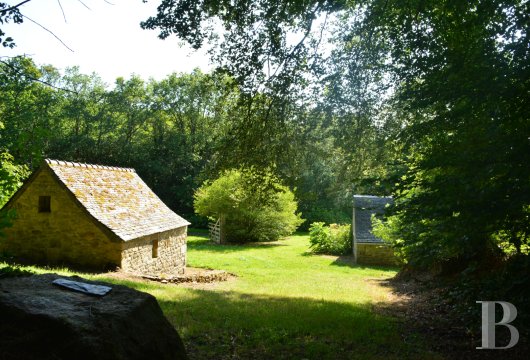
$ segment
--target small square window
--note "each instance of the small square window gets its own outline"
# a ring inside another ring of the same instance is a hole
[[[157,258],[158,256],[158,240],[153,240],[152,245],[152,258]]]
[[[47,213],[51,212],[51,197],[49,196],[39,196],[39,213]]]

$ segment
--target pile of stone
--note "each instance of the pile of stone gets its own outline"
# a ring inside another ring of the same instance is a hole
[[[187,269],[185,273],[183,274],[167,276],[142,275],[142,277],[149,280],[156,281],[164,283],[209,283],[213,282],[226,281],[229,277],[234,275],[222,270],[213,270],[191,271]]]

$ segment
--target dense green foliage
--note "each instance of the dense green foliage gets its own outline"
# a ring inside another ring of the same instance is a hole
[[[237,120],[229,151],[238,155],[238,160],[248,166],[271,167],[297,191],[297,196],[317,197],[319,201],[312,200],[309,204],[329,212],[336,211],[350,215],[352,184],[359,193],[386,194],[391,183],[385,176],[389,171],[385,165],[392,160],[392,153],[400,148],[389,138],[400,125],[400,118],[388,116],[388,121],[374,122],[373,115],[380,108],[382,95],[370,85],[378,75],[374,70],[372,76],[365,76],[370,68],[383,61],[374,62],[374,58],[363,58],[363,63],[354,68],[345,60],[356,57],[346,55],[339,59],[339,54],[329,62],[319,53],[318,46],[331,40],[321,27],[332,22],[325,16],[345,8],[346,2],[329,0],[295,1],[212,1],[162,0],[157,13],[142,23],[143,28],[160,30],[160,38],[166,38],[175,34],[195,48],[207,43],[212,46],[212,58],[220,72],[229,74],[238,84],[242,114]],[[301,210],[306,214],[305,201],[301,199]],[[301,191],[302,187],[308,185],[310,192]],[[337,30],[344,28],[343,24],[337,24]]]
[[[14,193],[22,184],[22,180],[28,175],[28,169],[23,165],[15,165],[13,158],[5,149],[4,152],[0,152],[0,228],[0,238],[3,234],[2,229],[8,226],[10,226],[13,214],[13,211],[8,211],[4,209],[1,209]],[[0,131],[3,125],[0,121]]]
[[[12,156],[9,153],[5,152],[0,154],[0,209],[5,204],[22,183],[22,179],[27,175],[27,170],[24,165],[14,165]],[[0,212],[0,238],[3,234],[2,229],[10,225],[12,220],[13,212],[2,209]]]
[[[297,205],[292,192],[286,187],[281,185],[274,179],[268,181],[274,186],[257,192],[254,185],[253,187],[255,174],[251,173],[232,170],[226,172],[220,177],[212,182],[207,182],[196,191],[194,204],[196,212],[215,221],[221,217],[224,222],[222,226],[227,241],[234,242],[268,241],[277,240],[293,233],[302,222],[300,215],[296,213]]]
[[[19,6],[31,0],[22,1],[16,5],[0,2],[0,25],[8,23],[20,24],[23,23],[23,17],[19,10]],[[7,47],[12,48],[15,46],[14,39],[7,35],[0,27],[0,45],[3,47]]]
[[[0,207],[2,207],[9,199],[14,192],[22,185],[22,181],[28,174],[26,167],[21,165],[15,165],[13,161],[13,157],[7,152],[3,152],[5,153],[0,153]]]
[[[371,180],[370,190],[374,193],[392,191],[396,200],[390,229],[385,230],[411,266],[429,266],[434,262],[459,261],[463,267],[502,255],[500,243],[509,243],[518,254],[529,242],[530,176],[530,160],[528,90],[530,75],[529,3],[523,0],[425,1],[401,1],[369,0],[352,2],[336,1],[280,1],[202,2],[193,4],[186,0],[163,0],[157,16],[146,20],[143,27],[160,29],[162,38],[174,33],[198,48],[213,30],[207,26],[208,20],[218,19],[224,29],[224,38],[213,54],[218,64],[239,82],[241,91],[252,95],[259,89],[282,96],[275,106],[281,110],[284,99],[291,99],[303,86],[307,90],[296,100],[301,104],[312,89],[321,89],[316,108],[329,131],[338,131],[332,136],[334,151],[348,153],[342,158],[358,189],[362,189],[363,180]],[[324,40],[333,45],[332,52],[319,51],[318,46]],[[329,24],[331,30],[329,34],[320,26]]]
[[[0,129],[0,149],[13,155],[15,165],[23,165],[34,171],[44,157],[135,168],[148,185],[173,209],[197,225],[205,225],[204,218],[197,218],[193,211],[193,193],[204,180],[217,178],[223,170],[234,168],[272,169],[294,191],[304,218],[310,219],[303,225],[306,229],[312,221],[343,222],[350,217],[351,209],[351,182],[358,176],[362,177],[366,157],[356,163],[357,170],[352,173],[347,170],[351,165],[350,154],[334,146],[335,131],[324,125],[324,114],[320,111],[305,111],[302,106],[293,104],[288,108],[292,119],[280,127],[272,126],[281,113],[266,112],[273,99],[263,96],[254,99],[250,107],[240,97],[240,92],[230,77],[217,74],[204,74],[199,71],[188,74],[172,74],[163,80],[146,82],[135,76],[128,79],[118,78],[113,87],[106,86],[98,76],[81,74],[76,68],[66,69],[63,75],[52,66],[37,66],[28,58],[14,58],[0,63],[0,118],[4,127]],[[276,118],[263,123],[265,114]],[[55,88],[34,80],[44,81]],[[364,142],[376,145],[369,139]]]
[[[530,170],[527,165],[530,161],[528,102],[530,67],[529,36],[527,32],[529,3],[514,1],[486,1],[418,3],[393,5],[382,17],[380,13],[368,15],[367,21],[376,32],[388,34],[388,56],[392,57],[393,74],[400,84],[395,96],[395,104],[412,120],[399,137],[409,145],[409,156],[402,159],[407,168],[394,191],[395,203],[394,214],[387,223],[389,236],[412,265],[429,266],[433,261],[444,262],[458,259],[462,266],[483,262],[488,267],[492,258],[499,256],[502,243],[512,244],[518,254],[528,245],[530,233]]]
[[[0,149],[11,153],[16,164],[26,165],[33,171],[45,157],[75,161],[135,168],[140,175],[169,206],[183,214],[193,214],[192,201],[193,190],[206,178],[209,169],[216,168],[216,141],[226,130],[226,121],[233,106],[231,99],[234,90],[228,79],[204,74],[197,71],[191,74],[172,74],[162,81],[145,83],[142,79],[133,76],[129,79],[117,79],[113,89],[107,88],[96,75],[83,75],[75,68],[67,69],[63,76],[51,66],[37,68],[29,58],[16,58],[0,64],[0,92],[3,100],[0,109],[0,118],[4,126],[0,131]],[[64,90],[57,89],[32,80],[39,79]]]
[[[310,248],[313,253],[335,255],[349,255],[352,251],[352,233],[350,225],[344,225],[332,224],[327,226],[322,222],[316,222],[311,224],[309,231],[309,236]]]

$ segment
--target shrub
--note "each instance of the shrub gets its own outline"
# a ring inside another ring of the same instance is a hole
[[[196,191],[194,198],[195,211],[200,215],[206,216],[214,220],[223,215],[225,220],[224,229],[227,241],[236,242],[263,241],[277,240],[282,237],[292,234],[303,221],[296,212],[297,206],[293,193],[286,187],[281,185],[278,180],[268,174],[264,180],[263,175],[259,176],[251,172],[243,173],[232,169],[213,182],[207,182]]]
[[[352,242],[351,225],[344,225],[332,224],[327,226],[322,222],[316,222],[311,224],[309,229],[310,241],[310,248],[313,253],[336,255],[344,255],[351,254],[352,250]]]
[[[2,208],[9,199],[22,184],[23,179],[29,175],[29,171],[26,166],[16,165],[12,156],[7,152],[2,152],[0,155],[0,208]],[[3,229],[11,225],[11,220],[15,212],[4,209],[0,211],[0,239],[3,235]]]

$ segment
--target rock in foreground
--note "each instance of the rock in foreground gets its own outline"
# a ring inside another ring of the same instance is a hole
[[[187,359],[183,344],[177,332],[164,316],[155,298],[151,295],[123,286],[90,281],[77,277],[61,277],[55,274],[44,274],[0,280],[0,347],[0,359],[124,359]],[[112,286],[112,292],[102,297],[91,296],[52,285],[52,281],[61,278],[93,284]]]

